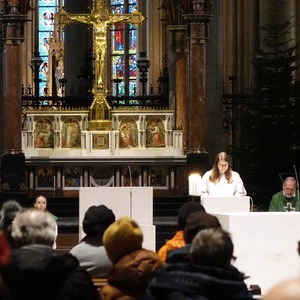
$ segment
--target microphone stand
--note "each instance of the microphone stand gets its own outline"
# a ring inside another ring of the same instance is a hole
[[[300,202],[299,197],[299,185],[298,176],[297,172],[296,167],[294,164],[293,166],[295,173],[295,175],[297,187],[296,192],[296,196],[298,204],[298,206],[300,205],[299,202]],[[299,208],[300,210],[300,207]]]
[[[129,174],[130,184],[130,218],[132,218],[132,178],[131,169],[129,165],[128,167]]]

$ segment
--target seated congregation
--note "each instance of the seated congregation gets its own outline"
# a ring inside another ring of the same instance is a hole
[[[184,204],[178,212],[178,229],[172,242],[168,241],[157,253],[143,248],[143,232],[135,220],[125,216],[116,220],[113,211],[103,205],[92,206],[86,211],[83,222],[83,229],[86,235],[68,254],[53,248],[56,236],[56,225],[51,213],[32,208],[28,209],[22,208],[15,202],[11,202],[8,209],[2,205],[0,224],[2,231],[0,238],[0,266],[1,276],[0,299],[8,300],[31,299],[59,299],[63,300],[74,299],[101,299],[105,300],[116,299],[142,300],[195,299],[206,300],[255,299],[244,281],[246,277],[233,265],[234,257],[234,247],[230,233],[222,229],[220,222],[215,216],[207,213],[201,205],[190,202]],[[266,295],[266,300],[291,300],[285,294],[280,299],[275,289]],[[289,286],[295,286],[294,282]]]

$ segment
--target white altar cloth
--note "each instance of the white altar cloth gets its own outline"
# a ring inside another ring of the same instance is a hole
[[[117,219],[124,216],[128,216],[136,221],[142,229],[144,237],[143,247],[147,249],[155,251],[156,249],[156,229],[153,223],[153,187],[81,187],[79,193],[79,222],[80,226],[79,235],[81,239],[84,235],[82,228],[82,223],[86,210],[93,205],[100,205],[102,204],[113,210],[114,213]]]
[[[218,218],[223,228],[231,233],[234,245],[234,253],[237,257],[235,265],[238,269],[250,278],[246,280],[247,285],[258,284],[262,290],[263,295],[273,286],[284,279],[299,277],[300,265],[299,257],[297,251],[298,242],[300,239],[300,212],[242,212],[240,213],[215,214]]]
[[[250,210],[250,197],[248,196],[234,197],[219,197],[201,196],[201,203],[205,208],[208,213],[221,213],[242,212],[249,212]]]

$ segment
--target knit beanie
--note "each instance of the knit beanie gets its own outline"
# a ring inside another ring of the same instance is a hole
[[[107,254],[109,258],[114,265],[120,258],[138,249],[142,249],[143,235],[142,231],[138,225],[135,221],[127,217],[122,217],[109,226],[104,233],[103,238],[103,243],[105,247]]]
[[[115,220],[115,216],[112,210],[103,205],[95,206],[96,205],[89,207],[85,214],[82,225],[83,225],[83,231],[84,231],[86,235],[96,235],[103,234],[107,227],[112,224]]]
[[[191,213],[187,219],[185,228],[184,233],[184,237],[185,241],[187,244],[191,243],[196,234],[200,231],[204,229],[214,228],[218,228],[222,227],[217,217],[202,211],[198,211]]]

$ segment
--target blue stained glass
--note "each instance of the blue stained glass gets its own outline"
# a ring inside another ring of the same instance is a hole
[[[58,4],[58,0],[39,0],[39,31],[38,37],[39,43],[39,49],[40,57],[42,58],[43,62],[40,68],[39,73],[39,79],[41,80],[40,87],[39,91],[40,95],[46,95],[47,85],[46,87],[47,82],[48,64],[48,60],[49,40],[50,34],[54,29],[54,20],[55,14],[57,10]],[[64,5],[64,1],[62,1],[62,5]]]
[[[129,50],[132,51],[136,51],[137,37],[136,30],[129,30]]]
[[[125,37],[124,24],[120,23],[117,23],[112,26],[111,35],[111,78],[121,78],[123,81],[118,84],[118,94],[117,91],[117,85],[112,80],[112,91],[114,95],[120,95],[128,94],[131,96],[137,96],[137,81],[136,83],[137,71],[136,55],[137,47],[137,26],[127,23],[128,29],[127,34]],[[124,13],[130,13],[134,12],[137,8],[137,0],[128,0],[124,1],[118,0],[110,0],[111,7],[111,11],[115,14]],[[128,73],[124,74],[125,66],[126,64],[126,71],[128,68]],[[124,58],[128,55],[128,60],[124,62]],[[129,47],[125,49],[125,45],[128,45]],[[122,5],[126,4],[126,6]],[[124,81],[126,85],[125,87]]]
[[[128,8],[129,13],[131,13],[137,10],[136,6],[132,5],[131,4]]]
[[[49,44],[49,36],[50,32],[39,32],[39,51],[41,56],[48,56]]]
[[[129,83],[129,95],[132,96],[136,96],[137,94],[137,85],[135,80],[133,81],[134,80],[130,80]]]
[[[134,55],[130,55],[129,60],[129,75],[130,79],[136,79],[137,73],[137,69],[136,56]]]
[[[53,8],[54,7],[41,7],[43,8],[39,8],[39,21],[40,19],[39,28],[41,30],[53,30],[54,24],[54,18],[55,12]]]
[[[119,30],[115,30],[111,31],[111,42],[113,54],[115,51],[119,52],[124,50],[123,32],[123,27],[121,23],[117,23],[115,26],[115,28],[121,27],[121,29]]]
[[[117,84],[118,83],[113,83],[113,95],[115,96],[119,95],[117,96],[121,96],[125,94],[125,86],[123,81],[121,81],[121,82]],[[118,87],[118,91],[117,93],[117,89]]]
[[[124,4],[124,0],[112,0],[111,3],[111,5],[119,5]]]
[[[123,14],[124,12],[124,6],[122,5],[123,6],[118,6],[114,8],[112,13],[115,14]]]
[[[113,56],[112,59],[112,74],[113,78],[123,78],[124,76],[124,56]]]
[[[39,7],[44,6],[57,6],[58,4],[57,5],[57,0],[39,0]]]
[[[47,74],[43,71],[40,70],[40,78],[42,81],[46,81],[47,77],[46,79]]]
[[[47,89],[46,82],[41,82],[40,85],[39,94],[45,96],[46,96],[47,92]]]

